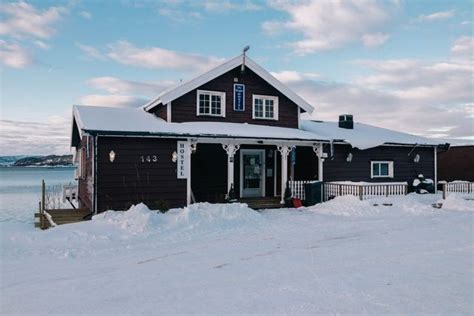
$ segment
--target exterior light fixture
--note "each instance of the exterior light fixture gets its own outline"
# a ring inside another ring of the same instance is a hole
[[[416,163],[419,163],[420,159],[421,158],[419,154],[415,154],[417,155],[415,156],[413,161]]]
[[[346,161],[350,163],[351,162],[353,158],[353,154],[351,153],[349,153],[346,159]]]
[[[172,162],[175,163],[177,162],[178,156],[177,152],[175,150],[172,154]]]
[[[113,163],[115,159],[116,155],[114,151],[112,149],[109,153],[109,159],[111,163]]]

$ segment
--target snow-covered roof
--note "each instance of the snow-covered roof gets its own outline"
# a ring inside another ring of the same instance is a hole
[[[147,111],[149,111],[158,105],[162,104],[166,104],[199,87],[204,84],[214,79],[239,66],[244,62],[244,55],[242,54],[231,59],[203,74],[179,85],[164,91],[151,101],[142,107]],[[304,110],[309,113],[313,113],[313,107],[294,92],[247,56],[245,56],[245,66],[250,69]]]
[[[350,129],[340,128],[337,122],[301,120],[300,127],[302,130],[314,133],[325,139],[337,141],[344,141],[361,150],[367,149],[385,144],[399,144],[438,145],[446,143],[435,139],[426,138],[383,128],[373,126],[361,123],[354,122],[354,128]]]
[[[275,139],[282,140],[296,140],[307,141],[320,140],[316,134],[297,129],[242,123],[210,122],[194,122],[170,123],[152,114],[145,111],[141,108],[121,108],[90,106],[74,106],[73,111],[75,121],[80,132],[93,132],[128,133],[158,135],[165,135],[189,137],[245,138]]]

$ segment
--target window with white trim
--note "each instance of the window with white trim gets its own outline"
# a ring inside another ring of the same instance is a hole
[[[197,116],[214,116],[225,117],[225,92],[199,90],[198,90],[197,91]]]
[[[253,110],[252,119],[263,119],[278,120],[278,97],[274,96],[253,95]]]
[[[371,178],[394,178],[393,161],[371,161]]]

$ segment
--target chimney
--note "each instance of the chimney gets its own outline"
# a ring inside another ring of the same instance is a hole
[[[342,114],[344,115],[339,115],[339,128],[352,129],[354,128],[353,119],[353,115],[349,114]]]

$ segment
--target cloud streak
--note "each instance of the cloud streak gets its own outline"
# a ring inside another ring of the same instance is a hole
[[[55,116],[48,118],[45,122],[22,121],[10,120],[0,120],[0,152],[4,155],[20,155],[24,154],[33,155],[64,154],[69,153],[70,132],[71,126],[70,118]]]
[[[268,3],[272,8],[288,14],[288,19],[265,21],[262,25],[263,30],[268,34],[272,35],[287,32],[294,32],[304,37],[299,40],[288,43],[297,54],[304,55],[320,51],[336,49],[351,43],[360,42],[369,47],[374,47],[382,44],[388,39],[388,35],[381,33],[372,34],[374,28],[380,29],[391,18],[390,11],[395,11],[399,6],[389,2],[381,2],[373,0],[335,1],[331,0],[301,1],[290,2],[278,0],[273,0]]]

